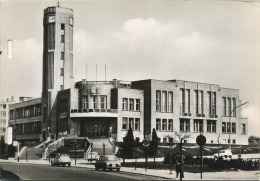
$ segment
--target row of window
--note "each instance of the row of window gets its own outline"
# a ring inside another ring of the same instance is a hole
[[[6,109],[6,104],[1,104],[0,107],[0,109]]]
[[[180,131],[186,132],[190,132],[190,120],[186,119],[180,119]],[[193,124],[193,132],[204,132],[203,126],[204,128],[203,121],[204,120],[192,120],[194,121]],[[207,132],[210,133],[216,133],[216,121],[214,120],[207,120]]]
[[[181,93],[180,108],[180,114],[182,115],[185,113],[191,114],[190,105],[190,90],[188,89],[180,89]],[[194,93],[194,99],[195,113],[196,115],[201,114],[201,115],[204,114],[204,92],[200,90],[195,90]],[[208,114],[211,115],[216,115],[216,92],[211,91],[207,91],[208,99]]]
[[[6,113],[5,112],[1,112],[0,114],[0,118],[6,118]]]
[[[25,123],[13,125],[10,126],[13,127],[14,133],[15,134],[24,134],[37,133],[41,133],[41,122],[34,122],[30,123]]]
[[[82,108],[85,109],[107,109],[107,96],[103,95],[98,95],[100,96],[94,95],[91,95],[87,96],[82,96]]]
[[[139,131],[140,129],[140,118],[123,117],[122,124],[122,130],[129,130],[131,127],[133,131]]]
[[[128,98],[123,98],[122,107],[123,110],[134,111],[140,111],[140,99]]]
[[[228,122],[222,122],[222,133],[230,133],[230,123]],[[231,133],[236,133],[236,123],[232,122],[231,125]]]
[[[226,97],[222,97],[223,103],[223,116],[232,116],[236,117],[236,98]]]
[[[173,92],[169,91],[165,91],[157,90],[156,93],[156,111],[159,112],[173,112]]]
[[[173,131],[173,119],[161,119],[157,118],[156,121],[156,130],[159,131]]]
[[[32,117],[36,116],[40,116],[41,114],[41,106],[40,104],[38,105],[30,106],[23,108],[19,108],[15,110],[10,110],[10,119],[19,118]]]

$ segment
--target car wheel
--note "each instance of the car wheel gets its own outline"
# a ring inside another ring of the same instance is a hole
[[[120,168],[117,168],[116,171],[119,172],[120,170]]]

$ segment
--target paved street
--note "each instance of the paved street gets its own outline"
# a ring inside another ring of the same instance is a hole
[[[136,173],[126,172],[117,172],[115,171],[111,172],[95,171],[94,168],[80,167],[52,167],[49,165],[44,164],[38,165],[39,164],[19,163],[0,163],[4,171],[1,172],[5,174],[5,171],[8,171],[6,175],[3,175],[4,178],[8,180],[160,180],[163,178],[153,176],[141,175]]]
[[[173,180],[179,180],[175,177],[175,173],[173,170],[171,175],[169,170],[163,170],[147,169],[146,171],[142,168],[137,168],[137,169],[129,167],[122,167],[120,172],[112,172],[94,171],[94,165],[86,162],[86,160],[77,160],[77,165],[75,165],[73,161],[71,167],[51,167],[47,160],[29,160],[28,163],[24,160],[21,160],[18,164],[16,160],[0,160],[0,164],[5,171],[9,171],[8,174],[12,179],[22,179],[37,180],[41,179],[58,180],[74,180],[79,179],[102,180],[164,180],[168,179]],[[260,170],[255,171],[237,171],[215,172],[203,172],[203,180],[260,180]],[[185,172],[185,178],[182,180],[200,180],[200,173],[191,173]]]

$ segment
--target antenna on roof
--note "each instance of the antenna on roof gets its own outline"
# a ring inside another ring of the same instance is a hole
[[[60,3],[59,0],[58,0],[57,7],[60,7]]]

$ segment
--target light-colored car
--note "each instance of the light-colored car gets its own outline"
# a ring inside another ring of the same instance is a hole
[[[86,157],[85,159],[89,160],[87,161],[90,162],[88,161],[98,160],[100,157],[97,152],[89,152]]]
[[[232,158],[232,154],[231,150],[227,149],[228,150],[220,150],[219,153],[215,153],[214,156],[215,159],[219,157],[222,157],[224,159],[231,159]]]
[[[53,166],[57,165],[55,166],[64,166],[68,165],[70,168],[71,164],[71,161],[69,155],[65,154],[63,154],[57,153],[55,157],[51,160],[51,165]]]
[[[101,168],[102,168],[103,172],[104,171],[107,169],[109,169],[111,172],[113,168],[114,169],[117,171],[120,171],[121,165],[121,159],[113,155],[102,155],[95,163],[95,170],[97,170]]]

